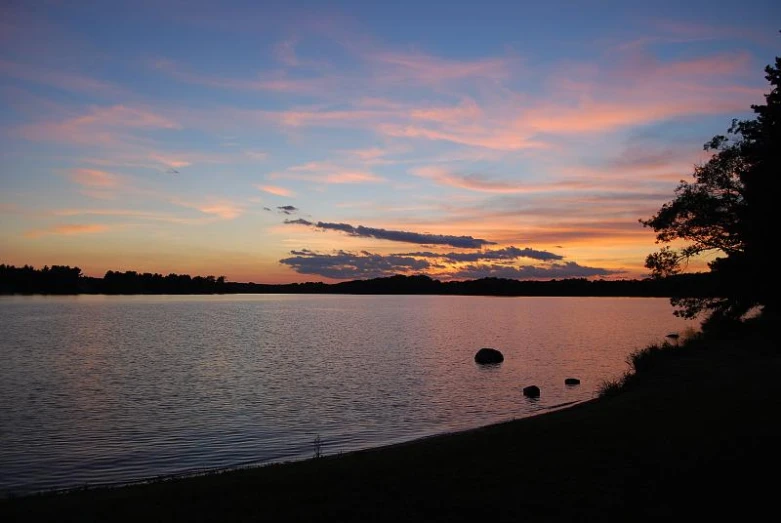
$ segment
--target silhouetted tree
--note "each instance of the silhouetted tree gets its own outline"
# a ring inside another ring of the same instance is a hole
[[[733,120],[727,136],[719,135],[704,145],[704,149],[715,153],[706,163],[694,169],[694,183],[681,182],[672,201],[667,203],[650,219],[640,221],[657,232],[657,244],[683,240],[688,244],[678,251],[667,247],[647,257],[646,265],[656,277],[675,274],[690,257],[709,251],[716,251],[723,255],[710,263],[711,272],[716,276],[718,298],[672,298],[678,308],[676,315],[692,317],[707,310],[710,319],[740,318],[756,306],[763,306],[765,311],[778,311],[778,296],[775,292],[778,269],[773,250],[779,234],[777,229],[781,167],[781,100],[779,90],[781,79],[781,57],[776,57],[775,64],[764,68],[772,90],[765,96],[766,104],[752,106],[756,118],[749,120]]]

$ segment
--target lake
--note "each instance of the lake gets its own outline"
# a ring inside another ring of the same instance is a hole
[[[565,404],[594,398],[602,380],[617,378],[628,369],[625,358],[632,351],[663,340],[666,334],[698,327],[698,323],[674,317],[667,298],[611,298],[299,295],[227,295],[223,296],[138,296],[0,297],[0,492],[23,492],[108,483],[122,483],[160,476],[312,457],[318,437],[322,454],[330,455],[530,416]],[[474,354],[480,347],[495,347],[505,354],[504,364],[482,367],[475,364]],[[538,399],[525,398],[520,389],[533,383],[543,390]],[[581,379],[580,386],[565,386],[568,376]]]

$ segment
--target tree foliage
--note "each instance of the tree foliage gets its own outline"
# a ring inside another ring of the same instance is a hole
[[[676,314],[686,317],[693,317],[704,311],[710,312],[710,318],[740,318],[757,305],[767,310],[778,310],[778,297],[773,291],[777,273],[774,244],[778,236],[776,207],[781,203],[779,190],[781,145],[781,57],[776,57],[774,65],[768,65],[764,71],[772,89],[765,96],[765,104],[752,106],[756,118],[747,120],[734,120],[726,135],[716,136],[703,147],[714,154],[707,162],[694,168],[693,182],[682,181],[675,191],[675,198],[662,206],[655,215],[640,223],[655,230],[657,243],[683,242],[685,246],[677,251],[667,246],[647,257],[646,266],[656,278],[680,272],[682,265],[692,257],[707,252],[717,252],[718,256],[709,266],[717,277],[719,298],[674,298],[672,303],[678,307]]]

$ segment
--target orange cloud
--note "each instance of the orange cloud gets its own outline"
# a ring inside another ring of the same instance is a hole
[[[36,238],[47,235],[72,235],[90,233],[97,233],[107,231],[109,226],[99,224],[71,224],[55,226],[47,229],[30,230],[23,235],[28,238]]]
[[[198,225],[214,221],[213,217],[202,217],[196,218],[182,217],[169,213],[129,209],[94,208],[88,209],[64,209],[52,211],[52,214],[59,216],[93,216],[128,217],[145,220],[187,225]]]
[[[171,198],[171,203],[185,207],[195,209],[203,213],[213,215],[226,220],[234,219],[240,216],[244,210],[244,206],[227,200],[212,200],[205,203],[187,201],[177,198]]]
[[[194,207],[203,213],[216,215],[224,219],[233,219],[241,215],[242,208],[229,202],[216,202],[214,203],[204,204]]]

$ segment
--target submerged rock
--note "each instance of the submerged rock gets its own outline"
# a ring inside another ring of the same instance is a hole
[[[565,384],[568,385],[578,385],[581,383],[579,378],[566,378],[565,380]]]
[[[490,348],[481,348],[476,354],[474,358],[476,363],[481,364],[495,364],[503,362],[504,358],[502,353],[496,349]]]
[[[539,397],[540,395],[540,389],[539,387],[535,385],[531,385],[523,388],[523,394],[528,397]]]

